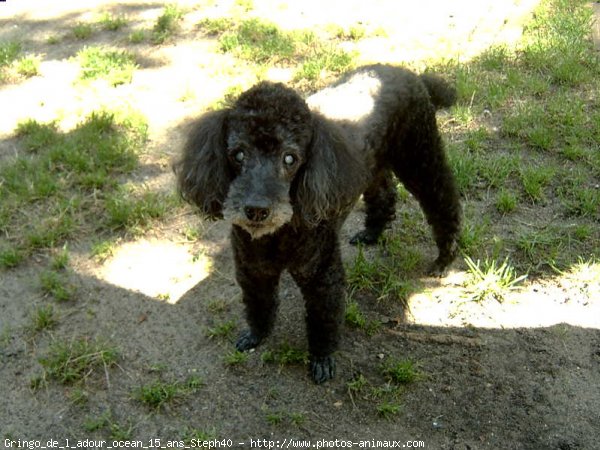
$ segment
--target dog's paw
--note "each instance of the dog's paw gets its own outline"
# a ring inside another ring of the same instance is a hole
[[[358,244],[367,245],[372,245],[377,244],[380,234],[366,229],[355,234],[350,240],[350,244],[355,245],[360,245]]]
[[[240,335],[235,345],[237,350],[243,352],[254,348],[260,344],[261,339],[254,335],[251,330],[244,330]]]
[[[328,380],[333,378],[335,374],[335,361],[333,357],[329,355],[330,356],[318,357],[312,357],[310,364],[310,369],[312,377],[316,384],[320,384]]]
[[[448,271],[448,261],[442,261],[438,258],[428,267],[427,271],[427,275],[432,277],[441,278],[447,275]]]
[[[443,277],[447,275],[449,266],[451,265],[455,258],[458,253],[458,248],[455,242],[449,249],[444,251],[440,251],[440,252],[437,258],[429,267],[427,271],[427,275],[435,277]]]

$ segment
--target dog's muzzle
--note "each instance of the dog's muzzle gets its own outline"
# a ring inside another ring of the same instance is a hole
[[[238,203],[233,201],[226,202],[226,207],[224,211],[225,217],[248,232],[254,240],[255,239],[276,232],[281,226],[290,221],[293,214],[293,210],[291,204],[287,201],[272,203],[266,200],[262,201],[253,200]]]

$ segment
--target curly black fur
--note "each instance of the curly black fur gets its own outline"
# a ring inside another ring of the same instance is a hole
[[[243,93],[232,108],[206,114],[194,123],[181,159],[175,166],[180,192],[184,199],[199,206],[207,216],[229,219],[232,223],[231,238],[236,267],[236,278],[242,290],[249,330],[242,333],[235,346],[241,351],[256,347],[272,330],[278,302],[277,291],[281,272],[288,270],[300,288],[306,303],[308,336],[312,377],[318,384],[334,376],[335,364],[332,354],[337,348],[344,307],[345,278],[339,243],[339,230],[360,195],[364,194],[366,213],[365,229],[353,238],[352,243],[375,243],[395,214],[395,175],[418,200],[433,231],[439,254],[431,269],[434,274],[441,274],[453,260],[460,223],[459,197],[436,124],[435,110],[454,103],[455,91],[434,75],[416,75],[406,69],[376,64],[361,68],[345,76],[341,81],[305,100],[284,84],[263,82]]]

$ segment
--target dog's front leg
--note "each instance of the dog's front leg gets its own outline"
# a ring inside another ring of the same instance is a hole
[[[310,357],[310,370],[314,381],[319,384],[334,377],[335,371],[335,361],[332,355],[339,345],[340,329],[343,317],[345,293],[345,276],[338,243],[334,241],[334,248],[324,248],[320,253],[318,264],[310,263],[310,271],[305,267],[291,271],[292,275],[302,291],[306,305],[306,315],[307,329]]]
[[[278,286],[282,269],[267,258],[262,258],[259,252],[252,250],[251,246],[246,246],[241,241],[235,242],[233,246],[236,269],[236,279],[242,290],[242,296],[245,307],[246,318],[249,328],[241,333],[236,343],[237,350],[244,351],[251,349],[259,345],[271,332],[275,319],[278,303]]]

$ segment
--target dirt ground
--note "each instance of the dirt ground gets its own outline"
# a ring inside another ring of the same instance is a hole
[[[237,333],[244,327],[239,292],[234,280],[226,223],[202,221],[188,212],[163,222],[141,238],[121,241],[112,257],[101,262],[90,257],[91,236],[71,243],[69,276],[77,291],[77,301],[59,305],[60,318],[58,328],[35,336],[27,329],[32,309],[49,301],[41,293],[37,281],[45,257],[35,257],[22,267],[0,273],[0,448],[16,448],[19,440],[63,440],[106,439],[109,445],[119,430],[127,430],[127,441],[160,439],[163,446],[202,431],[213,437],[232,440],[233,448],[250,448],[250,439],[263,439],[274,448],[291,447],[304,440],[353,441],[357,448],[359,440],[423,441],[427,449],[599,449],[600,445],[600,291],[593,278],[587,283],[566,276],[549,275],[528,283],[503,303],[468,304],[457,292],[465,273],[460,264],[444,280],[419,279],[420,290],[409,299],[410,313],[406,316],[399,306],[366,298],[361,306],[368,317],[382,321],[382,329],[374,335],[346,327],[338,357],[338,374],[334,380],[318,387],[310,381],[305,364],[280,366],[262,361],[261,355],[284,344],[306,348],[301,295],[289,277],[282,279],[281,307],[274,333],[243,365],[227,365],[223,357],[233,349],[229,339],[208,338],[206,330],[227,319],[235,320]],[[87,112],[102,106],[135,108],[147,116],[150,128],[148,151],[133,179],[156,189],[174,189],[169,163],[181,146],[183,125],[234,84],[253,82],[242,65],[218,51],[215,40],[197,32],[193,25],[204,17],[218,17],[236,7],[235,2],[179,2],[191,8],[175,38],[163,45],[130,44],[126,37],[134,28],[150,27],[163,8],[163,2],[41,1],[10,0],[0,3],[0,39],[21,39],[25,51],[41,55],[41,74],[25,81],[0,86],[0,161],[17,150],[12,133],[22,119],[58,120],[61,129],[70,129]],[[357,44],[364,61],[418,61],[440,53],[469,58],[493,43],[516,40],[536,1],[507,0],[398,2],[389,0],[359,1],[285,2],[255,0],[252,12],[288,28],[318,27],[328,23],[347,25],[359,22],[387,29],[385,42],[369,39]],[[83,336],[100,337],[118,345],[120,355],[117,366],[87,379],[85,405],[71,401],[74,387],[53,382],[34,392],[29,381],[41,373],[40,359],[54,340]],[[113,88],[100,81],[83,86],[74,82],[78,69],[73,57],[83,45],[108,44],[134,52],[139,66],[131,83]],[[377,411],[377,389],[350,392],[347,384],[362,374],[372,388],[386,389],[386,382],[378,367],[391,358],[411,358],[425,375],[402,392],[399,413],[384,419]],[[131,394],[140,385],[157,379],[184,380],[191,376],[202,377],[204,387],[157,412],[139,403]],[[67,35],[76,23],[96,20],[105,11],[128,16],[126,32],[95,31],[90,39],[82,42]],[[360,227],[361,215],[357,209],[344,228],[343,242]],[[181,229],[199,226],[201,239],[191,242],[182,238]],[[93,430],[85,424],[97,417],[109,417],[107,425]],[[349,263],[355,259],[357,250],[344,243],[344,259]],[[432,241],[418,249],[427,261],[434,253]],[[56,44],[47,43],[49,36],[66,35]],[[417,208],[409,199],[401,208]]]

